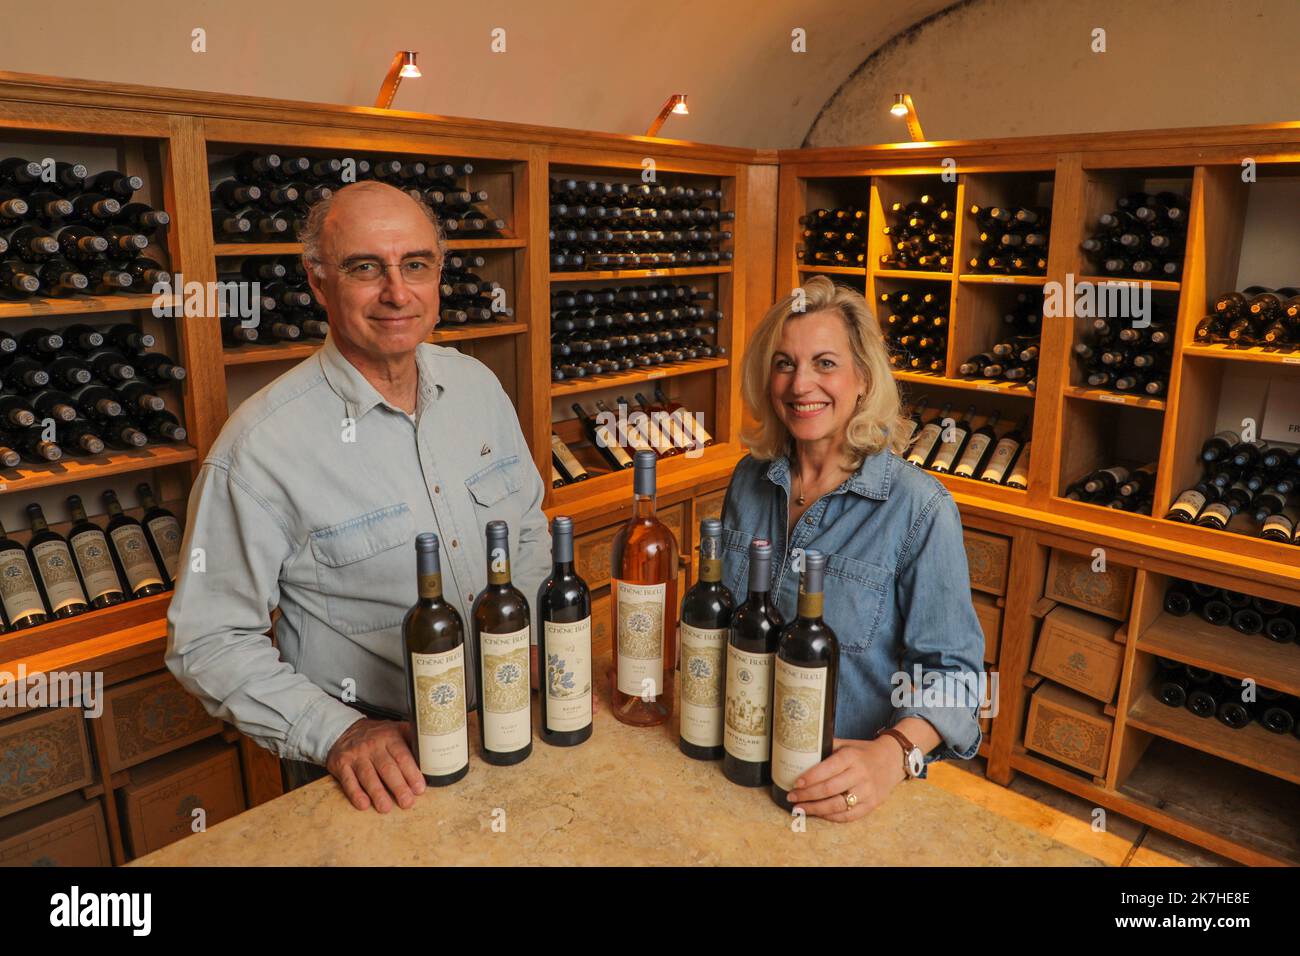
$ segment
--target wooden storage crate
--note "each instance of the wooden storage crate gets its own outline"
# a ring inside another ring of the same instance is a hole
[[[0,867],[43,866],[76,867],[104,867],[112,865],[109,842],[102,809],[99,800],[87,800],[76,794],[68,794],[0,820]]]
[[[205,741],[138,766],[131,771],[131,781],[117,793],[127,844],[133,856],[142,856],[194,833],[195,809],[205,810],[205,827],[210,827],[241,812],[245,807],[237,750],[234,746],[212,741]]]
[[[1000,598],[996,598],[983,594],[972,592],[972,600],[985,640],[984,661],[996,664],[1000,648],[1003,611]]]
[[[1114,725],[1113,719],[1105,713],[1102,705],[1095,700],[1068,688],[1044,680],[1032,695],[1024,741],[1025,747],[1100,778],[1105,775]]]
[[[1079,691],[1104,703],[1112,702],[1119,682],[1123,658],[1123,645],[1115,640],[1116,624],[1112,621],[1059,605],[1047,614],[1043,622],[1031,668],[1037,674]]]
[[[1105,572],[1093,571],[1093,557],[1053,548],[1051,553],[1044,595],[1065,604],[1122,621],[1128,616],[1134,578],[1134,568],[1107,563]]]
[[[220,733],[223,722],[209,716],[198,699],[185,690],[167,671],[112,687],[105,695],[104,733],[108,768],[113,771],[127,768],[209,736]]]
[[[983,533],[966,528],[963,533],[972,589],[1000,596],[1006,595],[1008,567],[1010,558],[1010,539],[1001,536]]]
[[[37,712],[0,723],[0,818],[76,789],[88,786],[93,782],[94,774],[81,708],[60,708]]]

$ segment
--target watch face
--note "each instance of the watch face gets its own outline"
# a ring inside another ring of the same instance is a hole
[[[924,769],[924,757],[919,747],[913,747],[907,755],[907,768],[910,776],[915,777],[919,776]]]

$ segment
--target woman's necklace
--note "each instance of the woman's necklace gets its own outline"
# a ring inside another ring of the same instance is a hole
[[[801,508],[807,505],[807,496],[803,493],[802,476],[796,465],[796,478],[798,483],[798,487],[796,491],[796,499],[797,503]],[[841,468],[842,471],[846,469]]]

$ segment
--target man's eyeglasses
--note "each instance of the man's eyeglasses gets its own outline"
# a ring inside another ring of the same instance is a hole
[[[404,282],[415,285],[422,285],[437,282],[441,273],[442,263],[433,257],[409,257],[397,263],[384,263],[377,259],[364,258],[347,260],[343,263],[326,262],[335,266],[347,280],[359,283],[377,283],[386,273],[389,267],[398,268]]]

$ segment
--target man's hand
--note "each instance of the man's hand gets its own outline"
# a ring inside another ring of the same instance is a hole
[[[426,784],[412,752],[415,743],[411,722],[363,719],[354,723],[336,740],[326,759],[326,768],[336,779],[355,808],[362,811],[372,806],[380,813],[388,813],[392,808],[394,798],[400,808],[409,809],[414,805],[416,796],[424,792]]]

